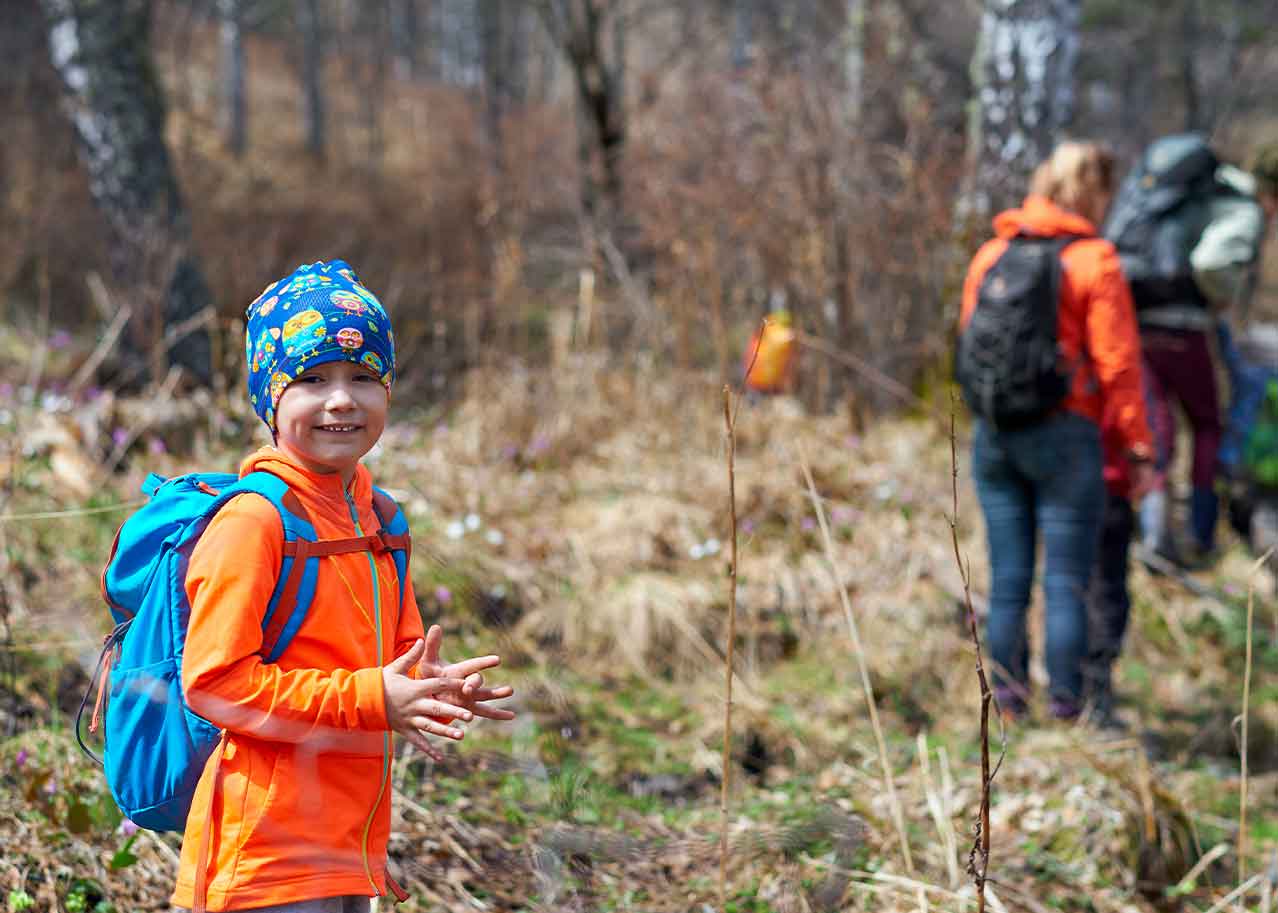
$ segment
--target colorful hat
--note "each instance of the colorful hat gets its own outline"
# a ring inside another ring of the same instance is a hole
[[[274,432],[276,406],[285,388],[304,371],[320,364],[342,360],[361,364],[378,376],[389,392],[394,375],[394,342],[389,317],[378,299],[364,287],[345,261],[337,260],[300,266],[291,275],[270,284],[246,310],[246,359],[250,400],[255,411]]]

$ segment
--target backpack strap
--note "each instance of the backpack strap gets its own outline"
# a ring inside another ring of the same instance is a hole
[[[391,550],[399,580],[400,606],[402,610],[408,580],[412,549],[411,537],[407,520],[395,499],[387,492],[374,486],[373,491],[373,504],[375,512],[381,524],[378,534],[385,548]]]

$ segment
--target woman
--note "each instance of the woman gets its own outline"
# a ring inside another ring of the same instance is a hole
[[[1057,407],[1040,420],[1009,430],[977,418],[973,443],[973,473],[986,524],[992,580],[987,642],[995,666],[996,696],[1004,713],[1012,718],[1024,713],[1029,692],[1026,624],[1037,540],[1041,534],[1045,551],[1046,663],[1050,681],[1050,714],[1059,720],[1078,717],[1084,697],[1084,663],[1088,646],[1086,596],[1100,533],[1105,496],[1102,468],[1101,423],[1114,427],[1131,467],[1133,496],[1139,497],[1149,485],[1151,444],[1140,382],[1140,346],[1133,306],[1114,245],[1095,236],[1113,192],[1113,157],[1093,143],[1066,142],[1035,170],[1025,203],[994,218],[995,237],[982,246],[971,263],[964,287],[960,331],[966,327],[975,309],[985,275],[1019,235],[1040,238],[1079,238],[1063,248],[1057,314],[1058,359],[1069,375],[1067,392]]]

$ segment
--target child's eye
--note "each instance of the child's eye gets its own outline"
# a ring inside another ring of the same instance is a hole
[[[325,379],[321,376],[316,374],[304,374],[295,381],[298,383],[308,383],[312,384],[321,382]]]

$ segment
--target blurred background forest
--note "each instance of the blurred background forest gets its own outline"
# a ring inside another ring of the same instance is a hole
[[[414,530],[414,584],[426,617],[444,622],[452,651],[500,652],[518,692],[516,726],[478,726],[443,766],[397,757],[391,863],[417,910],[874,911],[976,910],[967,864],[980,800],[979,699],[948,522],[958,507],[958,542],[980,596],[987,568],[959,417],[959,491],[951,493],[950,358],[962,271],[996,211],[1021,199],[1030,170],[1064,136],[1108,142],[1125,168],[1148,141],[1169,131],[1203,130],[1224,158],[1240,163],[1278,135],[1276,0],[0,0],[0,238],[0,684],[0,903],[12,910],[167,910],[177,838],[131,831],[69,733],[107,626],[96,575],[145,473],[229,468],[264,437],[243,396],[243,310],[268,282],[314,259],[347,259],[393,315],[400,366],[390,429],[369,462],[404,506]],[[1106,913],[1272,908],[1278,870],[1278,614],[1268,591],[1248,606],[1251,557],[1231,539],[1218,567],[1188,582],[1133,571],[1133,626],[1118,678],[1130,737],[1102,743],[1086,728],[1031,724],[1012,732],[993,795],[990,909]],[[721,395],[761,317],[785,307],[806,335],[795,395],[742,401],[735,451],[741,558],[727,901],[718,892],[729,517]],[[1254,310],[1278,314],[1273,240]],[[1249,738],[1239,725],[1244,676],[1254,669]]]
[[[198,318],[176,357],[203,376],[238,377],[238,319],[264,283],[306,260],[346,257],[392,306],[417,396],[434,399],[466,368],[510,356],[544,362],[562,345],[592,346],[731,374],[746,334],[769,307],[789,307],[804,328],[911,385],[946,359],[958,274],[993,210],[1020,199],[1028,172],[1063,135],[1103,139],[1126,161],[1155,135],[1188,128],[1208,132],[1226,157],[1241,158],[1274,128],[1270,0],[929,3],[906,0],[714,0],[695,4],[643,0],[216,0],[86,3],[5,0],[0,100],[9,128],[1,165],[4,319],[26,345],[34,321],[92,337],[115,315],[102,293],[136,311],[122,345],[154,354],[156,329]],[[848,370],[816,358],[802,387],[809,405],[829,407]],[[206,330],[215,342],[211,356],[196,353]],[[75,88],[68,105],[55,63]]]

